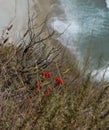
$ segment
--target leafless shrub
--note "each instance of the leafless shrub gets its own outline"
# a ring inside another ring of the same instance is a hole
[[[22,38],[14,43],[14,45],[7,46],[1,45],[0,58],[0,77],[2,80],[0,81],[1,86],[1,90],[5,98],[13,97],[24,98],[23,96],[24,94],[26,98],[26,94],[23,93],[25,93],[29,90],[33,90],[37,81],[37,77],[39,72],[43,70],[49,66],[59,54],[60,50],[61,52],[62,47],[57,46],[59,45],[53,46],[52,43],[53,39],[52,38],[55,32],[54,30],[50,33],[46,30],[48,30],[47,25],[47,21],[48,17],[39,25],[35,24],[35,23],[37,16],[31,16],[33,17],[28,16],[28,27],[24,34]],[[12,28],[12,26],[11,25],[8,29],[8,30]]]

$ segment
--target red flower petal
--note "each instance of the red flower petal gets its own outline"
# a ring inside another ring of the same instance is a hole
[[[52,90],[53,89],[49,88],[45,90],[44,93],[45,96],[49,96],[51,94]]]
[[[41,82],[39,82],[41,81],[37,82],[36,87],[38,89],[42,88],[41,87]]]
[[[54,79],[58,85],[63,85],[64,83],[64,81],[60,78],[57,77],[55,78]]]
[[[47,72],[42,72],[42,75],[47,79],[51,78],[51,74]]]

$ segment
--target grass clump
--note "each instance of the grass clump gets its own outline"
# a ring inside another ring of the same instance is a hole
[[[66,48],[59,44],[53,39],[51,34],[47,35],[42,35],[46,38],[39,37],[39,34],[32,34],[30,38],[29,43],[25,44],[20,44],[17,47],[13,45],[7,46],[0,45],[0,129],[5,130],[12,130],[10,129],[19,130],[79,130],[109,130],[109,84],[103,81],[98,83],[92,83],[90,74],[85,77],[85,74],[79,71],[78,66],[75,59]]]

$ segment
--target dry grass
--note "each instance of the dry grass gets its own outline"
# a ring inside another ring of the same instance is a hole
[[[76,61],[75,57],[72,56],[67,49],[62,46],[52,39],[53,32],[47,36],[44,34],[42,35],[44,26],[38,29],[39,33],[34,33],[30,29],[29,36],[29,43],[24,44],[25,42],[16,47],[12,45],[6,46],[0,45],[0,129],[3,130],[109,130],[109,84],[103,81],[98,83],[92,83],[91,74],[85,76],[84,72],[79,71]],[[55,81],[54,80],[55,77],[63,78],[64,84],[54,88]],[[44,71],[48,72],[53,75],[50,79],[46,79],[40,74]],[[49,87],[53,90],[49,96],[45,96],[43,92],[48,88]],[[40,80],[42,83],[41,89],[37,89],[36,85]],[[48,46],[48,40],[51,45],[52,43],[52,47]],[[24,37],[27,35],[25,33]],[[22,43],[22,41],[19,42]]]
[[[78,70],[75,61],[71,60],[71,58],[68,53],[63,50],[63,54],[61,50],[61,55],[45,68],[45,67],[38,65],[38,62],[35,62],[34,57],[37,58],[36,52],[32,53],[30,48],[26,55],[22,60],[23,47],[19,47],[17,48],[13,46],[1,46],[0,49],[0,129],[5,130],[12,130],[10,129],[17,130],[79,130],[77,129],[84,130],[109,130],[109,94],[108,83],[92,83],[90,74],[85,78]],[[42,78],[41,71],[46,71],[52,74],[51,78],[43,82],[43,88],[36,90],[36,83]],[[64,85],[57,88],[53,88],[54,81],[52,80],[57,76],[62,78],[64,81]],[[50,96],[45,96],[43,93],[44,89],[49,86],[53,89],[53,91]]]

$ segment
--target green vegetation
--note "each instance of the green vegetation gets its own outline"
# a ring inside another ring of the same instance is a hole
[[[52,33],[47,36],[43,34],[41,28],[41,33],[35,34],[31,34],[30,38],[29,43],[25,45],[21,42],[17,47],[13,45],[7,46],[0,45],[0,129],[3,130],[108,130],[109,128],[109,84],[103,81],[98,83],[96,82],[93,83],[91,79],[91,74],[85,76],[85,73],[80,71],[77,64],[75,57],[71,55],[69,51],[52,38]],[[56,78],[60,79],[60,83],[56,84],[57,80]]]

